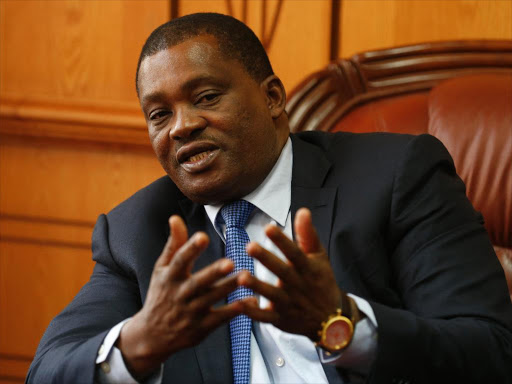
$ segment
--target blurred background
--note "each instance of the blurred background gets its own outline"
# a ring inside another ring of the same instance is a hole
[[[40,339],[49,322],[73,297],[88,279],[93,267],[90,249],[91,234],[97,215],[109,210],[139,189],[164,174],[153,155],[135,92],[134,79],[138,55],[145,40],[153,29],[172,18],[200,11],[209,11],[229,14],[247,23],[261,39],[268,52],[275,71],[282,79],[287,90],[291,90],[307,75],[339,57],[348,57],[358,52],[420,42],[465,39],[512,39],[512,0],[204,0],[0,0],[0,383],[17,383],[23,381]]]

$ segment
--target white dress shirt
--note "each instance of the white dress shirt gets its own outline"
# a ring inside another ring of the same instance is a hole
[[[321,363],[335,364],[365,374],[368,370],[375,354],[377,343],[377,323],[372,309],[367,301],[356,296],[350,295],[356,302],[359,308],[367,317],[357,324],[351,344],[344,352],[329,356],[320,348],[316,348],[311,340],[304,336],[284,332],[270,324],[253,321],[253,331],[251,335],[251,383],[328,383]],[[276,164],[262,184],[243,199],[250,202],[256,207],[248,220],[246,227],[250,240],[256,242],[280,258],[285,259],[284,255],[264,234],[263,228],[270,223],[278,225],[288,237],[292,238],[291,207],[291,184],[293,157],[291,140],[289,138]],[[125,366],[120,352],[114,345],[124,321],[112,329],[106,337],[96,361],[99,380],[103,383],[137,383],[130,375]],[[255,277],[263,281],[275,285],[279,279],[258,261],[254,260]],[[222,205],[208,205],[204,207],[213,225]],[[150,384],[161,383],[162,369],[149,379]],[[256,295],[261,308],[267,307],[269,303],[265,297]],[[225,228],[216,228],[217,232],[224,242]]]

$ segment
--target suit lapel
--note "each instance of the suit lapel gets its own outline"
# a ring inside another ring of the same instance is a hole
[[[323,152],[316,147],[292,135],[291,135],[293,146],[293,166],[291,196],[291,202],[292,224],[298,208],[305,207],[310,209],[312,216],[312,220],[322,244],[327,251],[329,248],[330,238],[337,188],[324,186],[325,179],[330,169],[331,165],[330,161],[326,158]]]
[[[203,379],[206,382],[232,383],[232,369],[229,328],[229,324],[224,324],[219,327],[194,348]],[[198,231],[205,231],[210,239],[210,243],[207,249],[199,256],[194,265],[193,269],[193,273],[200,270],[216,261],[224,255],[224,244],[216,232],[207,215],[203,206],[192,202],[185,198],[179,202],[189,232],[189,236]],[[224,300],[216,305],[223,305],[227,302]]]
[[[293,167],[291,197],[291,202],[292,220],[294,220],[297,210],[302,207],[306,207],[310,209],[312,216],[312,220],[321,243],[329,254],[331,234],[336,201],[337,187],[325,187],[325,180],[331,167],[331,162],[325,157],[324,153],[315,146],[308,143],[291,134],[293,145]],[[343,372],[332,365],[322,364],[325,373],[329,383],[343,383]]]

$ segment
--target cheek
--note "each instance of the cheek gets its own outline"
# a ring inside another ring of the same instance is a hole
[[[164,169],[168,172],[175,167],[175,162],[170,155],[171,151],[170,144],[171,146],[171,141],[167,132],[163,130],[151,135],[150,133],[150,139],[153,149],[157,157]]]
[[[276,132],[275,127],[271,118],[265,114],[268,111],[262,111],[258,116],[257,112],[251,116],[246,116],[246,125],[243,130],[244,134],[240,141],[242,141],[241,145],[244,146],[248,154],[254,159],[264,160],[268,155],[274,152],[276,144]]]
[[[274,130],[272,119],[268,113],[268,109],[264,106],[254,107],[254,105],[246,108],[242,105],[239,106],[239,112],[236,117],[238,127],[235,133],[239,141],[239,145],[247,150],[252,154],[264,150],[264,143],[272,143]]]

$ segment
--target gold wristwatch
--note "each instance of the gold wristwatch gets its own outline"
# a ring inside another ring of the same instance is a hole
[[[359,311],[354,300],[343,294],[341,308],[338,308],[335,314],[330,315],[328,319],[321,323],[321,329],[318,331],[319,341],[315,344],[330,353],[339,352],[346,348],[350,343],[352,339],[356,323],[360,320],[359,316]]]

